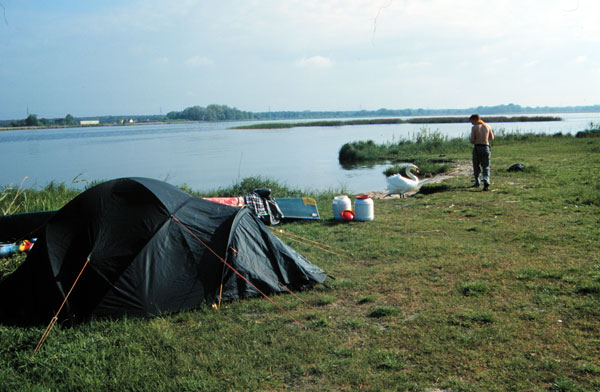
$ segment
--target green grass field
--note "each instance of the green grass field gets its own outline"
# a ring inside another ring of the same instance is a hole
[[[265,299],[259,298],[228,303],[218,310],[207,308],[150,319],[97,320],[72,327],[57,325],[38,354],[33,351],[46,326],[23,328],[0,326],[0,390],[46,391],[61,390],[284,391],[390,391],[598,391],[600,382],[600,138],[540,137],[508,137],[494,144],[492,155],[492,185],[488,193],[470,187],[471,177],[457,177],[444,183],[438,192],[401,199],[375,200],[375,221],[342,223],[332,220],[331,203],[334,191],[315,194],[322,217],[320,221],[286,223],[276,228],[348,251],[345,256],[328,253],[305,241],[284,240],[334,277],[324,285],[299,294],[301,301],[288,294],[272,298],[306,326],[304,330]],[[55,184],[50,190],[26,190],[16,197],[16,189],[4,189],[0,207],[9,213],[59,208],[77,193]],[[6,276],[23,258],[0,259],[0,275]],[[449,154],[454,161],[469,161],[469,150]],[[507,167],[518,161],[526,166],[523,172],[506,172]],[[248,179],[245,188],[261,184],[260,179]],[[221,195],[235,190],[218,190]]]

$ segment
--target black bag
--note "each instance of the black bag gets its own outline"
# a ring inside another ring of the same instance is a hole
[[[520,163],[515,163],[517,164],[514,164],[506,170],[510,172],[523,171],[524,167],[524,165]]]

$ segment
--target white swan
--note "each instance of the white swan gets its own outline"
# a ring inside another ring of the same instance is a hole
[[[400,174],[396,174],[386,178],[388,185],[388,192],[386,196],[393,194],[400,194],[401,197],[405,197],[405,193],[418,190],[420,183],[419,179],[410,171],[414,170],[418,173],[419,171],[417,166],[413,164],[405,166],[404,170],[406,177],[405,177]]]

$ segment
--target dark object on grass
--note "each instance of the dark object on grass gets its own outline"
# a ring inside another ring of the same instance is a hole
[[[507,169],[507,171],[511,172],[522,171],[524,170],[524,165],[520,163],[515,163],[517,164],[514,164]]]
[[[430,194],[442,192],[449,190],[450,188],[448,185],[444,184],[425,184],[420,188],[419,192],[422,194]]]
[[[149,317],[214,304],[223,301],[256,296],[262,292],[267,294],[306,289],[324,281],[326,274],[276,237],[248,208],[241,209],[197,198],[167,183],[147,178],[123,178],[102,183],[82,193],[51,216],[42,228],[33,234],[37,241],[24,262],[15,272],[0,282],[0,322],[5,324],[32,325],[49,322],[67,295],[68,299],[58,318],[79,321],[98,316],[118,317],[124,315]]]
[[[600,137],[600,129],[589,129],[591,130],[580,131],[576,133],[575,137],[578,138],[598,137]]]

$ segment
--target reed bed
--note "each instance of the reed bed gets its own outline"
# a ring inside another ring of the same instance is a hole
[[[233,129],[281,129],[299,127],[333,127],[357,125],[405,124],[440,124],[463,123],[470,123],[469,117],[426,117],[424,118],[383,118],[367,119],[345,120],[324,120],[304,122],[270,122],[244,125],[230,128]],[[533,122],[556,121],[562,121],[562,118],[554,116],[488,116],[483,118],[486,122],[495,123],[518,122]]]

